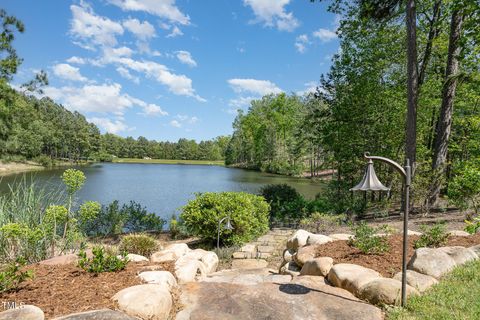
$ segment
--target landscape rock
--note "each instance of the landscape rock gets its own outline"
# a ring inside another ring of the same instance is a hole
[[[191,250],[186,253],[181,257],[184,257],[190,259],[201,260],[202,257],[210,251],[203,250],[205,249],[200,249]]]
[[[300,229],[295,232],[294,235],[287,240],[287,249],[291,249],[294,251],[296,251],[307,244],[307,240],[311,233],[307,231]]]
[[[406,274],[407,276],[407,284],[419,291],[421,293],[425,291],[433,285],[438,283],[438,280],[430,276],[423,274],[417,272],[412,270],[407,270]],[[402,277],[402,272],[399,272],[392,278],[401,281]]]
[[[64,265],[74,263],[76,263],[78,259],[78,255],[71,253],[73,254],[68,254],[64,255],[56,256],[46,260],[39,262],[39,264],[44,265]]]
[[[333,266],[328,274],[328,280],[333,286],[339,287],[348,291],[352,293],[357,296],[361,287],[367,283],[371,281],[381,277],[377,271],[357,265],[353,264],[340,263]]]
[[[384,304],[393,305],[400,304],[401,300],[401,289],[402,285],[401,281],[389,278],[378,278],[368,282],[361,287],[359,291],[359,296],[363,299],[371,303],[376,304]],[[413,295],[419,295],[418,291],[414,288],[408,285],[406,287],[406,292],[407,298]]]
[[[177,286],[177,282],[175,278],[170,272],[166,271],[144,271],[146,272],[141,272],[138,276],[143,282],[147,283],[160,285],[171,290],[172,288]]]
[[[127,254],[128,261],[133,262],[138,262],[149,261],[149,259],[141,255],[135,254]]]
[[[382,320],[381,310],[373,306],[360,301],[346,291],[323,284],[317,285],[262,283],[254,285],[243,285],[228,283],[198,282],[185,284],[181,288],[182,293],[179,301],[186,307],[177,314],[176,320],[235,319],[264,319],[287,320],[295,319],[342,320],[352,319],[353,315],[356,320]]]
[[[243,246],[242,246],[240,250],[242,252],[247,252],[252,253],[256,252],[256,245],[251,244],[247,244]]]
[[[178,259],[178,255],[177,257],[174,252],[170,252],[158,251],[160,252],[156,252],[151,255],[150,260],[153,263],[159,263],[169,261],[174,261]]]
[[[333,265],[333,259],[330,257],[318,257],[320,258],[316,258],[306,261],[302,268],[300,272],[300,276],[301,275],[324,276],[323,277],[327,276],[329,272]]]
[[[415,231],[411,230],[408,230],[407,233],[407,235],[417,236],[421,236],[423,234],[420,232]]]
[[[415,252],[408,264],[408,268],[417,272],[431,276],[437,279],[439,279],[441,276],[450,271],[456,266],[456,261],[445,252],[441,250],[429,248],[420,248],[415,250]]]
[[[178,283],[184,283],[188,282],[199,281],[205,278],[207,273],[205,265],[200,261],[195,259],[189,258],[180,258],[175,264],[175,274],[178,280]]]
[[[129,315],[145,319],[151,319],[160,320],[167,319],[168,316],[172,307],[172,298],[168,289],[155,284],[144,284],[142,285],[138,285],[126,288],[116,293],[112,299],[118,304],[119,309]]]
[[[333,240],[333,239],[327,236],[319,234],[312,234],[308,236],[307,241],[307,245],[319,245],[334,241]]]
[[[334,240],[345,240],[347,241],[355,237],[353,236],[355,235],[343,233],[339,233],[335,234],[331,234],[328,236]]]
[[[17,308],[7,310],[0,313],[0,320],[15,320],[19,319],[26,320],[44,320],[45,317],[43,311],[39,308],[35,306],[31,305],[23,305]]]
[[[477,245],[469,247],[469,249],[470,249],[478,255],[476,256],[479,256],[480,258],[480,244],[478,245]]]
[[[453,246],[449,247],[442,247],[437,249],[440,250],[446,253],[453,259],[454,259],[457,265],[461,265],[469,261],[473,260],[478,259],[478,255],[472,250],[471,249],[460,246]]]
[[[251,269],[266,268],[268,264],[269,263],[265,260],[261,259],[240,259],[236,260],[232,260],[232,269]]]
[[[122,312],[108,309],[100,309],[102,310],[97,310],[78,313],[68,315],[59,317],[52,320],[135,320],[139,318],[130,316]]]
[[[453,231],[449,231],[449,234],[453,236],[464,236],[466,237],[471,235],[467,232],[462,230],[451,230]]]
[[[221,282],[237,284],[248,285],[254,285],[260,283],[268,282],[281,284],[290,282],[292,278],[290,275],[284,275],[274,274],[272,270],[267,268],[262,268],[260,269],[234,269],[224,270],[214,273],[203,280],[203,281],[208,282]]]
[[[219,263],[219,259],[216,253],[214,252],[208,251],[201,257],[200,261],[205,265],[206,273],[208,274],[212,273],[216,271]]]
[[[185,243],[175,243],[177,244],[172,244],[167,247],[163,250],[153,253],[150,259],[152,262],[156,263],[174,260],[175,261],[186,254],[191,251]]]
[[[299,249],[297,253],[293,255],[293,259],[296,263],[298,265],[301,267],[303,266],[305,262],[316,257],[316,246],[312,245],[309,246],[306,246]]]
[[[301,276],[296,276],[292,278],[291,282],[292,284],[296,284],[303,285],[307,287],[321,287],[324,285],[329,285],[329,284],[325,277],[319,276],[299,275]],[[344,292],[348,292],[344,290],[339,288],[337,289],[340,290]]]

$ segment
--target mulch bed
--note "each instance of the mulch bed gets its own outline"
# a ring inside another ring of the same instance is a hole
[[[115,305],[111,299],[119,290],[142,283],[136,276],[146,266],[153,265],[145,262],[141,263],[130,262],[124,270],[117,272],[107,272],[95,275],[86,272],[73,264],[52,266],[36,264],[26,267],[34,271],[34,278],[26,281],[20,285],[18,291],[0,294],[0,302],[11,302],[35,305],[43,310],[47,319],[73,313],[106,308],[115,309]],[[155,264],[162,270],[170,271],[175,275],[173,262]],[[178,309],[178,295],[173,293],[174,302],[173,311]]]
[[[385,277],[392,277],[402,269],[402,259],[403,237],[401,234],[388,236],[388,242],[390,246],[390,251],[382,254],[364,254],[359,250],[348,245],[347,241],[337,241],[331,242],[318,246],[316,253],[317,257],[329,256],[333,258],[335,264],[340,263],[348,263],[360,265],[377,271]],[[460,246],[469,247],[475,245],[480,244],[480,234],[476,234],[468,237],[450,236],[445,246]],[[409,236],[408,262],[414,253],[413,243],[420,237],[416,236]]]

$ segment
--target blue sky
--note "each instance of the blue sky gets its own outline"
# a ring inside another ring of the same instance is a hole
[[[43,69],[49,74],[50,85],[45,89],[45,93],[69,109],[79,111],[104,132],[108,131],[123,136],[143,136],[149,139],[176,141],[182,137],[201,140],[232,133],[231,125],[237,109],[247,109],[250,100],[269,93],[294,92],[301,94],[313,88],[322,74],[328,72],[331,56],[338,51],[338,40],[335,33],[338,17],[326,11],[327,2],[315,3],[305,0],[144,0],[53,1],[3,0],[2,7],[25,23],[25,33],[17,36],[14,44],[24,61],[13,83],[19,84],[31,79],[36,71]]]

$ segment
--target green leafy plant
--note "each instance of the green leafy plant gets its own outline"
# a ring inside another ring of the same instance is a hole
[[[142,255],[147,257],[157,250],[158,244],[154,238],[145,234],[132,234],[123,236],[120,242],[119,249],[121,252],[125,252],[130,253]]]
[[[465,220],[466,225],[464,229],[467,232],[471,234],[473,234],[477,233],[480,229],[480,216],[475,216],[477,217],[474,217],[470,220]]]
[[[297,219],[305,216],[307,212],[306,205],[307,207],[307,202],[299,192],[294,188],[286,184],[279,184],[275,185],[267,185],[260,190],[261,194],[270,205],[270,220],[282,220],[290,218]]]
[[[357,225],[352,227],[354,237],[347,242],[352,246],[358,249],[366,254],[379,254],[390,251],[390,248],[386,236],[380,236],[376,233],[386,230],[384,226],[375,228],[369,226],[364,222],[362,222]]]
[[[224,192],[218,193],[208,192],[199,194],[184,207],[180,217],[183,221],[188,231],[192,234],[213,242],[217,239],[218,226],[219,220],[228,216],[230,217],[233,230],[227,230],[220,227],[220,239],[225,245],[241,244],[267,232],[268,228],[268,218],[269,206],[263,197],[241,192]]]
[[[106,251],[104,247],[100,246],[92,247],[92,251],[93,257],[88,259],[86,252],[82,250],[78,253],[79,258],[78,262],[78,266],[87,272],[96,274],[104,272],[114,272],[122,270],[127,266],[128,262],[127,253],[123,252],[120,257],[116,257],[118,256],[112,252]]]
[[[438,223],[431,227],[424,225],[420,227],[422,234],[419,239],[414,242],[414,248],[429,247],[439,247],[443,245],[447,242],[449,235],[447,231],[445,223]]]
[[[448,196],[451,202],[463,211],[469,210],[473,210],[475,214],[480,213],[480,170],[478,165],[472,161],[472,163],[467,163],[457,170],[457,174],[449,184],[448,189]]]
[[[6,266],[4,270],[0,272],[0,293],[15,290],[17,289],[20,283],[24,282],[24,281],[33,277],[33,272],[30,270],[22,271],[22,269],[26,264],[26,260],[22,258],[17,258],[16,260],[11,262]]]

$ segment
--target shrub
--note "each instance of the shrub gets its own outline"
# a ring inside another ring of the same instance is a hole
[[[466,231],[471,234],[473,234],[477,233],[480,229],[480,216],[476,216],[471,220],[466,220],[465,223],[466,223],[465,230]]]
[[[9,263],[6,267],[0,274],[0,293],[15,290],[18,288],[19,284],[28,279],[33,278],[33,274],[32,270],[22,271],[22,268],[26,265],[26,261],[22,258],[18,258],[14,261]]]
[[[112,252],[107,252],[104,247],[98,246],[93,248],[92,247],[93,258],[88,258],[86,253],[83,249],[78,253],[79,258],[78,262],[78,266],[87,272],[96,274],[104,272],[114,272],[119,271],[124,269],[128,263],[127,252],[122,253],[120,258]]]
[[[438,223],[433,226],[429,228],[428,226],[424,225],[420,227],[422,234],[419,239],[414,242],[414,248],[429,247],[439,247],[443,245],[447,242],[449,235],[447,231],[444,223]]]
[[[304,217],[306,214],[306,208],[307,202],[297,190],[286,184],[278,184],[276,185],[267,185],[260,190],[261,194],[270,205],[270,220],[282,220],[291,218],[296,219]]]
[[[355,237],[349,240],[349,245],[353,246],[361,251],[366,254],[379,254],[390,251],[389,245],[385,236],[381,236],[377,235],[378,232],[387,230],[385,226],[376,228],[370,227],[364,222],[352,227],[352,229]]]
[[[130,253],[142,255],[147,257],[151,255],[159,247],[155,239],[145,234],[133,234],[122,237],[119,248],[120,251]]]
[[[345,219],[345,215],[338,215],[326,214],[318,212],[314,212],[307,218],[300,220],[300,228],[311,232],[318,233],[328,233],[336,227],[340,225]]]
[[[265,233],[268,229],[268,218],[269,206],[263,197],[241,192],[223,192],[219,193],[207,192],[208,193],[198,194],[194,200],[189,201],[187,205],[183,207],[183,210],[180,216],[189,232],[204,239],[213,241],[217,239],[218,221],[225,217],[230,216],[233,230],[226,230],[221,227],[221,240],[225,245],[240,244],[249,241],[256,237]]]
[[[32,160],[35,162],[36,162],[42,166],[46,167],[50,167],[54,165],[54,160],[48,156],[44,155],[39,155]]]
[[[30,262],[34,262],[39,259],[40,259],[46,255],[46,242],[41,229],[37,228],[34,229],[30,228],[24,224],[18,223],[8,223],[0,227],[0,253],[3,261],[13,261],[18,257]]]
[[[448,196],[451,202],[462,210],[469,210],[473,209],[476,214],[480,213],[480,170],[478,164],[470,163],[472,164],[465,164],[461,169],[457,170],[457,174],[449,184],[448,187]]]
[[[177,220],[177,218],[175,214],[171,217],[169,229],[171,238],[176,239],[181,239],[189,237],[190,235],[185,225],[182,220]]]

